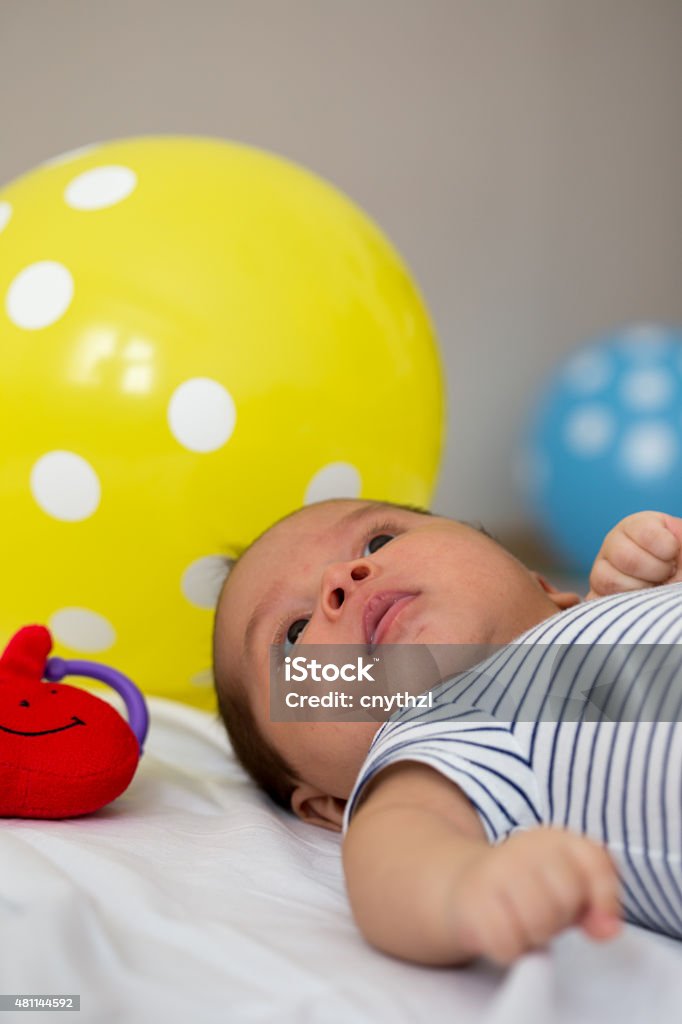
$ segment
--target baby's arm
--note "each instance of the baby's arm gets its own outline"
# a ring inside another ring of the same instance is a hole
[[[682,567],[678,563],[682,541],[682,519],[658,512],[644,511],[627,517],[618,523],[607,535],[592,568],[590,576],[590,589],[587,600],[620,592],[648,588],[662,584],[682,580]]]
[[[610,939],[620,928],[619,886],[616,871],[607,852],[589,839],[562,829],[542,827],[516,833],[496,847],[489,844],[473,806],[457,787],[430,767],[412,762],[402,762],[387,769],[367,788],[368,795],[354,816],[344,841],[343,856],[347,887],[354,916],[366,939],[384,952],[419,963],[437,965],[465,963],[481,954],[505,965],[526,951],[541,946],[563,929],[577,923],[593,939]]]

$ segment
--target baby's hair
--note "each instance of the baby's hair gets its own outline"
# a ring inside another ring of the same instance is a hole
[[[291,811],[291,798],[298,781],[295,771],[263,733],[253,712],[244,680],[228,674],[219,657],[216,613],[213,635],[213,655],[214,677],[218,703],[218,717],[222,720],[236,758],[248,774],[275,803],[286,810]],[[229,576],[234,566],[259,539],[273,527],[271,525],[257,537],[233,559],[226,560],[226,579],[222,589],[229,585]],[[429,516],[433,514],[428,510],[415,505],[376,500],[377,507],[386,506]],[[480,524],[465,523],[483,534],[495,540]],[[274,526],[298,513],[302,509],[297,509],[275,522]],[[341,503],[350,499],[333,499]]]
[[[222,721],[238,761],[252,779],[277,805],[291,811],[291,798],[296,785],[296,775],[287,761],[261,731],[250,704],[244,685],[237,679],[228,680],[224,675],[219,680],[219,672],[215,670],[219,716]]]

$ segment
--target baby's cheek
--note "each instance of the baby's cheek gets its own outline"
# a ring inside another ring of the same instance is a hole
[[[297,723],[296,748],[296,766],[304,780],[326,792],[338,794],[352,786],[370,745],[370,738],[364,745],[357,733],[358,722],[309,722]],[[284,723],[281,728],[286,728],[288,723]]]

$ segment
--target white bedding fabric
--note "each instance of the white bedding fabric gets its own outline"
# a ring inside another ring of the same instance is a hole
[[[394,960],[368,948],[353,924],[344,893],[338,836],[302,824],[271,807],[228,756],[225,734],[212,716],[171,701],[151,699],[151,729],[144,758],[128,791],[113,804],[88,818],[57,822],[0,821],[0,993],[81,994],[80,1024],[170,1022],[330,1022],[384,1022],[455,1021],[459,1024],[511,1024],[679,1022],[682,1012],[682,945],[631,927],[615,942],[597,946],[573,931],[557,939],[548,950],[527,956],[507,972],[482,963],[466,969],[428,969]],[[0,1024],[50,1020],[41,1012],[1,1013]]]

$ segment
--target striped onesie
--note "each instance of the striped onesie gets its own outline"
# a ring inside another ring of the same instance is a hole
[[[624,915],[629,922],[682,939],[682,587],[680,583],[585,602],[545,620],[474,667],[443,682],[433,690],[433,706],[428,709],[401,709],[378,730],[349,798],[344,819],[345,833],[366,783],[382,768],[402,760],[427,764],[455,783],[475,806],[490,842],[501,842],[513,831],[543,824],[567,827],[607,846],[621,877]]]

